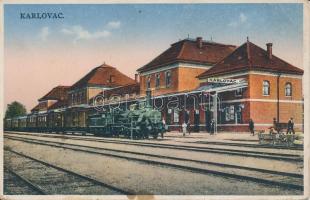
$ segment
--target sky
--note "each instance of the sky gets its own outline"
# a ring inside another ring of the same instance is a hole
[[[297,4],[103,4],[99,5],[91,4],[75,5],[57,4],[49,5],[5,4],[4,9],[4,100],[5,106],[15,100],[24,104],[29,112],[37,104],[37,100],[44,95],[54,87],[60,85],[72,85],[93,68],[105,63],[114,66],[124,73],[133,78],[136,70],[149,62],[169,47],[173,43],[188,37],[193,38],[200,36],[204,39],[227,44],[240,45],[245,42],[248,35],[250,41],[264,48],[268,42],[273,42],[273,53],[277,56],[298,67],[303,68],[303,4]],[[21,19],[21,13],[59,13],[63,13],[63,19]]]

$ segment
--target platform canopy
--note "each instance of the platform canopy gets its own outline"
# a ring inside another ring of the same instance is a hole
[[[198,92],[214,92],[219,93],[223,92],[232,91],[239,89],[248,87],[248,82],[244,81],[241,81],[241,82],[229,84],[219,83],[211,83],[207,85],[199,87],[199,88],[194,91]]]

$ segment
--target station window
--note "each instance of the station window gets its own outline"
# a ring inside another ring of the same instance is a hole
[[[179,113],[178,109],[174,109],[173,115],[174,123],[178,123],[179,121]]]
[[[149,75],[147,78],[146,84],[146,88],[149,89],[150,89],[151,85],[150,87],[151,83],[151,77]]]
[[[80,100],[82,104],[84,101],[83,96],[83,92],[81,92],[80,95]]]
[[[76,93],[75,98],[75,103],[78,104],[79,102],[79,95],[80,94]]]
[[[73,103],[76,104],[77,102],[77,94],[74,94],[74,98]]]
[[[269,81],[264,80],[263,83],[263,95],[266,96],[270,95],[270,85]]]
[[[165,81],[166,87],[170,87],[171,83],[171,73],[172,72],[168,71],[164,74],[167,75],[165,77]]]
[[[110,83],[114,83],[115,80],[113,79],[115,79],[114,76],[115,75],[110,75],[109,81]]]
[[[74,94],[71,94],[71,101],[73,105],[74,103]]]
[[[242,96],[242,92],[243,92],[242,88],[238,88],[240,89],[235,90],[235,96]]]
[[[82,91],[80,95],[81,95],[80,99],[81,97],[81,103],[85,102],[84,93],[84,91]]]
[[[292,84],[290,83],[286,83],[285,88],[285,96],[289,96],[288,97],[292,96]]]
[[[159,73],[157,74],[156,75],[155,87],[158,88],[160,87],[160,74]]]
[[[77,93],[77,98],[76,103],[79,104],[80,102],[80,95],[81,94]]]
[[[234,105],[231,105],[225,108],[225,121],[231,121],[235,119],[235,109]]]

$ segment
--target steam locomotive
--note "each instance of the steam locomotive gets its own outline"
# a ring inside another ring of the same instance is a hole
[[[97,136],[110,137],[116,137],[123,136],[127,138],[136,139],[148,138],[151,137],[156,139],[160,134],[162,138],[165,131],[165,126],[162,121],[162,117],[161,112],[153,108],[151,104],[151,92],[147,90],[146,101],[139,104],[137,103],[131,105],[129,110],[116,108],[108,108],[101,112],[91,115],[89,115],[85,126],[81,127],[74,127],[70,126],[66,119],[66,111],[58,112],[53,111],[42,114],[33,114],[13,118],[5,119],[4,124],[4,130],[9,131],[38,132],[47,132],[51,133],[53,132],[57,133],[74,132],[91,133]]]

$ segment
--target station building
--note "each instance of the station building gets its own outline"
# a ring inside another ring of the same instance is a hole
[[[60,113],[64,123],[69,127],[85,127],[88,116],[98,112],[102,112],[100,104],[106,106],[119,104],[122,109],[128,108],[132,104],[144,101],[147,90],[152,90],[153,106],[161,111],[163,117],[170,130],[181,130],[182,122],[190,123],[193,131],[209,130],[211,120],[215,121],[217,131],[248,131],[248,123],[251,118],[255,122],[255,130],[265,130],[272,126],[274,117],[280,123],[287,123],[290,117],[294,118],[296,130],[303,130],[303,107],[302,82],[303,70],[290,64],[279,58],[272,53],[272,43],[267,43],[265,48],[261,48],[248,40],[239,47],[233,45],[217,43],[212,41],[205,41],[200,36],[195,39],[185,39],[172,44],[169,48],[145,65],[138,69],[134,79],[130,78],[113,67],[106,64],[96,67],[70,87],[54,88],[50,93],[54,93],[58,90],[63,90],[66,97],[58,98],[46,98],[51,95],[39,99],[39,103],[32,111],[33,113],[44,112]]]

